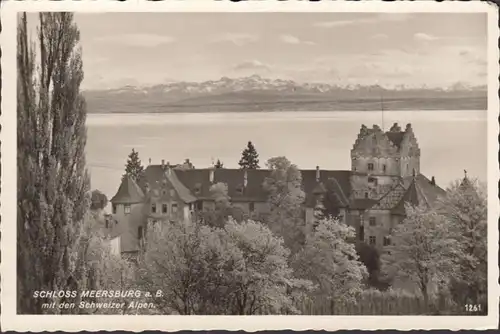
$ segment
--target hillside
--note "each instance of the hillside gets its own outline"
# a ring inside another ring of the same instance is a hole
[[[379,86],[339,86],[324,84],[299,84],[289,80],[265,79],[258,76],[232,79],[224,77],[216,81],[208,81],[199,83],[177,82],[147,87],[128,86],[119,89],[84,91],[90,113],[162,113],[185,112],[204,112],[287,111],[334,111],[379,110],[382,106],[389,110],[473,110],[486,109],[487,101],[486,87],[469,87],[458,83],[447,89],[415,88],[401,87],[386,88]]]

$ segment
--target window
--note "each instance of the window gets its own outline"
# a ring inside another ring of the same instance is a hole
[[[383,165],[383,171],[385,174],[386,170],[386,165]]]
[[[112,204],[112,213],[115,214],[117,213],[117,208],[116,204]]]
[[[162,190],[162,196],[166,196],[167,195],[167,191],[165,190],[166,189]]]
[[[244,193],[243,192],[243,185],[242,187],[241,185],[237,187],[236,191],[240,194]]]
[[[108,228],[109,228],[109,221],[107,218],[105,221],[105,227]]]
[[[376,217],[369,217],[369,225],[372,226],[376,226]]]
[[[368,192],[365,192],[365,199],[368,199],[369,197],[369,196]]]
[[[373,171],[374,169],[374,164],[372,163],[368,163],[368,169],[369,171]]]
[[[360,226],[359,231],[359,239],[360,241],[364,241],[364,226]]]
[[[177,209],[178,207],[176,203],[173,203],[172,206],[172,213],[175,213],[173,214],[177,213]]]
[[[254,212],[255,208],[255,203],[251,202],[249,204],[249,210],[250,212]]]
[[[143,238],[143,230],[142,226],[139,226],[138,229],[138,238],[139,240]]]
[[[170,196],[173,197],[175,196],[175,190],[174,189],[170,189]]]
[[[378,184],[377,179],[378,178],[370,177],[368,179],[369,184],[370,183],[371,183],[376,186]]]
[[[385,236],[383,240],[383,245],[386,246],[390,245],[391,244],[391,240],[389,236]]]
[[[197,201],[196,204],[196,209],[200,211],[203,210],[203,202],[201,201]]]
[[[376,243],[376,237],[374,236],[369,236],[369,244],[371,245],[375,245]]]
[[[152,213],[156,213],[156,204],[154,203],[152,204],[151,205],[151,211]]]
[[[130,214],[131,208],[131,206],[129,205],[124,205],[124,213],[126,214]]]
[[[165,204],[162,204],[162,213],[165,214],[166,214],[168,209],[167,208],[167,204],[163,203]]]

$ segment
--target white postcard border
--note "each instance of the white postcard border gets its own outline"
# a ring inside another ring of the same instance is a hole
[[[500,177],[497,155],[499,149],[498,142],[499,127],[497,119],[499,110],[498,91],[499,58],[498,41],[498,7],[484,2],[349,2],[323,1],[319,3],[300,2],[254,1],[235,3],[227,1],[188,1],[146,2],[139,1],[117,2],[100,0],[89,2],[64,1],[60,2],[32,1],[3,3],[1,12],[2,28],[1,40],[2,56],[2,91],[1,140],[2,146],[1,165],[2,171],[1,176],[0,213],[2,218],[1,235],[1,324],[3,330],[28,331],[66,331],[123,330],[132,331],[155,330],[173,331],[184,330],[210,330],[214,329],[254,331],[265,330],[398,329],[402,330],[419,329],[490,329],[498,327],[499,304],[498,265],[498,226],[499,208],[497,183]],[[16,95],[16,12],[33,11],[123,12],[249,12],[394,12],[408,13],[413,12],[483,12],[488,13],[488,160],[488,259],[489,316],[258,316],[137,316],[103,315],[16,315],[16,211],[17,167],[16,142],[17,138]]]

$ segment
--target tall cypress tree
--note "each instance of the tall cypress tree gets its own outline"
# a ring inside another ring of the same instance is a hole
[[[243,150],[241,160],[240,158],[239,164],[241,169],[259,169],[259,156],[252,142],[250,141],[249,141],[246,148]]]
[[[18,130],[17,153],[18,178],[17,191],[18,200],[17,235],[17,313],[34,314],[45,312],[58,312],[57,308],[50,310],[42,310],[43,298],[33,298],[33,291],[38,290],[53,291],[75,289],[73,276],[75,265],[73,256],[78,234],[90,205],[89,178],[85,168],[86,122],[86,106],[79,88],[83,78],[81,54],[77,46],[80,36],[71,13],[40,13],[37,39],[40,63],[35,65],[35,49],[28,39],[26,14],[22,15],[18,27],[17,71],[18,76],[17,103]]]
[[[133,149],[132,148],[132,152],[129,154],[126,166],[125,167],[125,172],[124,176],[128,175],[132,177],[137,181],[139,181],[143,176],[144,172],[144,168],[142,165],[138,152]]]

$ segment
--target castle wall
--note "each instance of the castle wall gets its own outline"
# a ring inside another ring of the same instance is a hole
[[[367,244],[375,246],[377,249],[382,250],[384,246],[384,237],[389,237],[393,224],[392,217],[389,210],[369,210],[364,213],[363,225],[364,227],[364,240]],[[375,237],[375,243],[373,244],[370,237]],[[372,225],[371,222],[374,218],[375,225]]]

